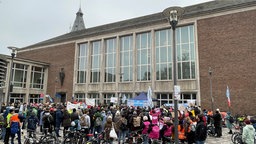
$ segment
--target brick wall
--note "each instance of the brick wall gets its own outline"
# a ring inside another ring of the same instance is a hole
[[[226,92],[227,85],[229,86],[231,98],[231,109],[232,113],[247,114],[252,114],[256,115],[255,109],[256,95],[256,19],[255,20],[256,10],[253,11],[243,12],[222,16],[204,19],[198,21],[198,38],[200,79],[202,103],[202,107],[211,108],[210,85],[209,81],[208,68],[211,67],[213,72],[212,77],[212,88],[215,101],[215,108],[220,108],[221,111],[228,111]]]
[[[18,53],[17,56],[18,57],[44,62],[50,63],[48,74],[47,93],[51,95],[52,96],[54,96],[55,90],[55,86],[57,92],[63,92],[67,94],[67,100],[71,100],[72,95],[73,81],[74,64],[75,50],[75,46],[74,42],[69,44],[59,45],[41,49]],[[64,67],[65,77],[63,85],[64,86],[61,86],[59,77],[59,73],[62,67],[63,69]],[[56,78],[57,77],[58,82],[55,82]]]

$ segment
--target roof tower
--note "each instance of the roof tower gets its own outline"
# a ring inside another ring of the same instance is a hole
[[[76,18],[73,25],[71,32],[77,31],[85,29],[84,21],[83,18],[83,14],[81,8],[81,3],[80,6],[79,10],[76,14]]]

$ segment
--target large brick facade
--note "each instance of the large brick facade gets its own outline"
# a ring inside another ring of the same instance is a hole
[[[228,85],[230,90],[231,102],[231,111],[235,114],[244,114],[255,115],[254,104],[256,101],[256,72],[255,74],[256,66],[255,60],[256,54],[256,2],[252,0],[247,0],[247,2],[233,1],[215,1],[195,6],[185,7],[185,15],[180,24],[182,25],[193,24],[195,28],[196,45],[198,58],[197,75],[195,79],[184,80],[178,81],[182,91],[195,93],[202,108],[211,109],[210,82],[208,70],[210,66],[212,70],[212,89],[214,100],[214,108],[220,108],[221,111],[228,111],[229,109],[227,104],[226,89]],[[48,77],[47,90],[48,94],[52,95],[56,92],[66,93],[68,100],[71,100],[71,95],[80,92],[91,93],[100,91],[100,95],[106,92],[118,94],[118,80],[114,83],[104,83],[102,79],[101,83],[93,84],[89,83],[85,84],[77,84],[72,80],[76,77],[74,73],[76,69],[77,64],[74,63],[76,58],[75,53],[76,44],[83,42],[91,42],[95,40],[103,40],[112,37],[119,37],[123,35],[130,34],[135,35],[140,32],[149,31],[153,33],[157,30],[168,27],[166,19],[161,13],[151,15],[88,29],[66,34],[32,46],[23,49],[18,53],[18,57],[50,63]],[[134,89],[130,89],[125,85],[121,86],[123,91],[132,93],[139,92],[147,89],[149,85],[153,85],[154,93],[166,92],[164,93],[172,93],[172,81],[152,81],[148,83],[137,82],[125,83]],[[55,83],[56,77],[59,81],[59,70],[64,67],[65,75],[64,85],[61,87],[60,82]]]
[[[256,72],[255,74],[256,66],[255,60],[256,54],[256,18],[255,20],[256,10],[251,11],[242,12],[215,17],[204,19],[198,21],[198,47],[200,78],[200,86],[202,102],[202,106],[210,108],[211,104],[209,75],[208,70],[210,66],[213,72],[212,75],[212,88],[215,108],[219,108],[222,110],[228,110],[226,91],[227,86],[229,86],[231,98],[231,111],[234,113],[240,113],[255,114],[255,107],[253,106],[256,101]]]
[[[56,92],[62,93],[66,93],[67,99],[71,100],[72,95],[73,83],[73,79],[75,51],[75,43],[68,43],[70,44],[66,44],[54,46],[50,46],[46,48],[40,49],[36,49],[19,53],[18,53],[17,57],[29,59],[43,62],[50,63],[48,74],[48,76],[47,91],[49,95],[54,97],[55,90],[56,88]],[[59,73],[62,67],[63,69],[64,67],[65,77],[63,85],[64,86],[61,86],[59,77]],[[56,81],[57,78],[57,83]]]

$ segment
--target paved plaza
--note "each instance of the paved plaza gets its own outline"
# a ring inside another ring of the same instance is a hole
[[[222,135],[224,135],[220,138],[212,137],[208,136],[206,142],[206,144],[232,144],[231,140],[231,136],[232,135],[228,134],[228,130],[227,128],[223,128]],[[22,144],[24,141],[24,136],[26,136],[26,131],[24,131],[24,134],[22,136]],[[37,134],[37,136],[40,136],[41,135],[38,131]],[[63,137],[60,137],[60,140],[63,141]],[[18,144],[17,140],[15,140],[15,144]],[[0,143],[3,144],[3,142],[1,139]],[[62,135],[62,130],[60,134]],[[115,142],[116,144],[118,143],[116,142]]]

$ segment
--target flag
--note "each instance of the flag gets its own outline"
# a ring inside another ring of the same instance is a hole
[[[126,99],[126,96],[124,94],[122,98],[122,103],[125,103]]]
[[[149,86],[147,94],[148,103],[148,107],[149,105],[152,109],[153,106],[152,97],[152,90],[150,86]]]
[[[229,87],[227,85],[226,94],[228,102],[228,106],[230,107],[231,106],[230,95]]]
[[[55,97],[60,98],[61,98],[61,96],[58,92],[57,94],[56,92]]]
[[[50,95],[46,95],[46,98],[47,96],[52,104],[54,101],[51,97]]]

